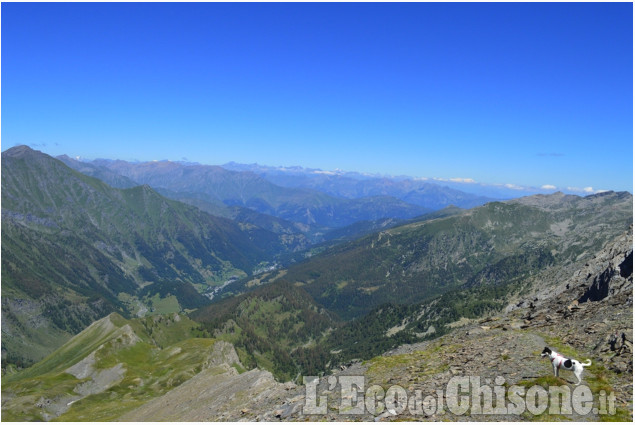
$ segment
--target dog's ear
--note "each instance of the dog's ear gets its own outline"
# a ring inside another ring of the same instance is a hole
[[[543,352],[541,353],[546,354],[550,354],[552,350],[547,347],[544,347]]]

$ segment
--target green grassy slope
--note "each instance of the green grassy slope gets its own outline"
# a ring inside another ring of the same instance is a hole
[[[175,314],[128,320],[116,314],[111,314],[93,324],[36,365],[19,373],[3,377],[2,388],[3,401],[2,421],[46,420],[55,419],[69,421],[87,420],[96,421],[111,420],[153,398],[161,395],[184,382],[205,368],[230,360],[222,359],[222,351],[214,349],[215,339],[199,338],[198,325],[186,317]]]

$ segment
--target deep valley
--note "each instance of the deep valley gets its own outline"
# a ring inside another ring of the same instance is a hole
[[[618,410],[610,419],[632,419],[632,300],[633,196],[627,192],[603,192],[583,197],[559,193],[503,200],[478,197],[439,185],[365,178],[280,174],[269,169],[228,164],[227,168],[170,162],[78,161],[66,156],[55,158],[21,145],[2,152],[2,419],[12,421],[61,421],[367,420],[380,419],[463,420],[451,412],[425,415],[406,410],[394,415],[382,411],[355,416],[341,412],[342,386],[326,389],[328,380],[348,375],[363,376],[367,387],[373,384],[434,392],[455,376],[504,377],[508,385],[570,385],[568,374],[556,379],[539,353],[546,344],[578,359],[594,359],[584,381],[594,391],[614,392]],[[304,412],[306,397],[302,376],[322,376],[319,390],[328,396],[326,412],[316,416]],[[561,420],[562,416],[476,416],[471,420]],[[606,419],[595,414],[564,418],[584,421]],[[610,338],[625,334],[618,344]]]

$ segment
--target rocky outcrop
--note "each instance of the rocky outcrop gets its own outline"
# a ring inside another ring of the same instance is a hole
[[[234,366],[241,364],[232,344],[219,340],[214,345],[204,366],[204,370],[182,384],[163,395],[122,416],[119,420],[126,421],[196,421],[200,422],[228,420],[232,421],[261,419],[272,407],[282,402],[284,397],[290,389],[296,389],[294,384],[283,384],[276,381],[270,372],[257,369],[239,373]]]
[[[237,365],[242,366],[233,345],[224,341],[217,341],[214,345],[207,359],[203,365],[203,369],[207,369],[215,366],[226,365],[230,365],[228,366]]]
[[[575,301],[579,303],[600,301],[627,292],[632,292],[633,280],[633,231],[632,226],[628,230],[594,254],[592,258],[580,265],[570,265],[551,275],[545,275],[544,279],[534,283],[535,290],[532,294],[510,304],[504,311],[508,312],[521,308],[539,309],[551,304],[556,300],[569,303]],[[568,278],[561,275],[568,270],[572,274]]]
[[[632,290],[633,280],[633,261],[632,238],[630,238],[630,250],[625,252],[621,251],[608,260],[608,264],[602,264],[607,267],[597,275],[593,276],[593,282],[578,300],[581,303],[589,301],[600,301],[610,296],[614,296],[627,290]]]

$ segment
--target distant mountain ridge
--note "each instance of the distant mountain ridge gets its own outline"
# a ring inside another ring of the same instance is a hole
[[[250,274],[257,265],[291,249],[278,235],[255,226],[242,226],[231,220],[213,216],[193,207],[165,198],[146,185],[117,190],[99,180],[74,171],[58,160],[23,145],[2,152],[2,353],[26,361],[36,360],[96,319],[112,311],[128,314],[133,313],[120,294],[137,295],[142,287],[167,281],[204,287],[222,282],[231,276]],[[181,293],[193,305],[200,305],[191,291]]]
[[[472,194],[424,180],[404,178],[390,178],[352,172],[333,172],[297,167],[269,167],[256,164],[240,164],[232,162],[223,165],[223,168],[236,171],[250,171],[280,186],[294,188],[306,188],[318,190],[330,195],[350,199],[372,196],[392,196],[405,202],[434,210],[440,209],[453,205],[463,208],[472,208],[497,199]]]
[[[280,235],[281,241],[293,249],[305,249],[309,242],[305,234],[311,234],[311,227],[292,222],[269,215],[260,213],[244,207],[234,206],[228,206],[218,199],[214,199],[204,194],[187,191],[175,191],[163,188],[154,188],[157,192],[164,196],[196,207],[212,215],[234,220],[244,226],[256,226],[260,228]],[[65,155],[56,157],[71,168],[84,174],[97,178],[114,187],[123,189],[141,185],[133,180],[117,173],[102,165],[98,165],[73,159]]]
[[[382,195],[351,199],[332,196],[317,190],[305,188],[292,188],[279,186],[251,172],[231,171],[218,166],[189,164],[166,161],[135,163],[118,160],[94,160],[91,164],[108,169],[141,184],[147,184],[158,190],[165,189],[177,193],[189,194],[201,201],[213,204],[221,203],[227,206],[238,206],[245,207],[292,222],[324,229],[346,226],[358,221],[386,218],[404,219],[427,213],[430,209],[409,203],[391,196]]]
[[[582,196],[602,192],[588,188],[566,187],[556,187],[552,185],[545,185],[538,187],[508,183],[489,183],[477,182],[470,178],[415,177],[403,175],[394,176],[339,170],[326,170],[293,166],[268,166],[255,163],[243,164],[232,161],[223,165],[223,168],[236,171],[249,171],[261,176],[281,186],[314,188],[338,196],[349,197],[364,196],[369,193],[389,194],[403,200],[436,209],[444,208],[450,204],[465,208],[481,205],[487,202],[513,199],[538,194],[551,194],[559,191]],[[417,191],[426,196],[407,200],[405,195],[411,191]]]
[[[122,189],[132,188],[133,187],[141,185],[140,184],[111,170],[104,166],[97,165],[71,158],[67,155],[60,155],[55,158],[59,160],[68,166],[86,175],[97,178],[112,187]]]

